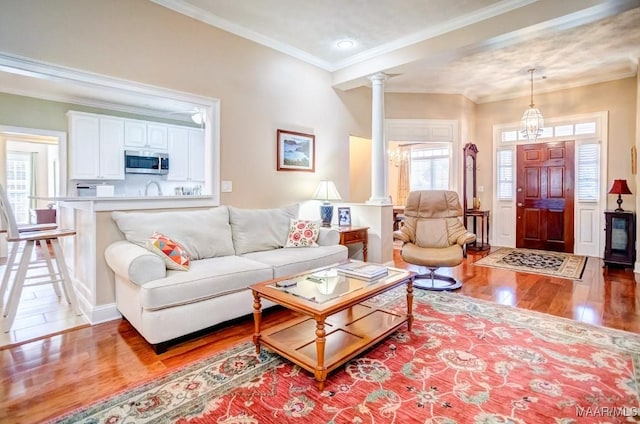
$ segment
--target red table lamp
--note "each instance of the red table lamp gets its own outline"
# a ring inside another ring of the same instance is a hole
[[[625,211],[621,208],[622,201],[621,194],[632,194],[627,184],[627,181],[623,179],[614,180],[610,189],[609,190],[609,194],[618,194],[618,198],[617,200],[618,208],[614,210],[617,212],[621,212]]]

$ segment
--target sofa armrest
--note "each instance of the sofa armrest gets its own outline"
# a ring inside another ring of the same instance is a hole
[[[330,228],[324,227],[320,227],[320,229],[317,241],[318,245],[324,246],[335,245],[339,244],[340,240],[340,234],[337,230]]]
[[[163,260],[157,255],[137,245],[127,241],[117,241],[109,245],[105,250],[105,260],[115,274],[128,280],[138,285],[142,285],[146,282],[166,277],[166,266]]]

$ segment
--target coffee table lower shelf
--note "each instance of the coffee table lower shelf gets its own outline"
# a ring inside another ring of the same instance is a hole
[[[307,316],[297,318],[261,332],[256,345],[263,344],[269,347],[277,353],[309,371],[315,375],[318,388],[322,391],[327,373],[337,368],[385,338],[408,321],[407,315],[394,313],[383,309],[375,308],[361,304],[357,304],[349,308],[327,317],[322,326],[314,319]]]

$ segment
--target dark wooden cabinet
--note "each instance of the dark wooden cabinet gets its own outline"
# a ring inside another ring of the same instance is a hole
[[[606,223],[605,230],[605,243],[604,262],[606,266],[613,265],[634,267],[636,254],[635,249],[635,213],[626,211],[619,212],[613,211],[605,211],[605,219]]]

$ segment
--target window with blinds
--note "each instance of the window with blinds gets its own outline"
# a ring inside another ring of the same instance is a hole
[[[6,188],[8,200],[13,209],[17,224],[24,224],[29,222],[31,181],[31,171],[32,163],[30,154],[23,152],[8,152],[7,158],[6,179]]]
[[[595,202],[599,201],[599,195],[600,177],[599,173],[600,165],[600,146],[596,143],[586,143],[577,145],[577,163],[579,172],[577,172],[577,195],[578,201]]]
[[[498,200],[513,200],[514,186],[514,153],[512,149],[499,149],[497,152],[497,157],[496,161],[497,165],[497,196]]]
[[[432,144],[422,144],[412,146],[410,160],[410,190],[449,190],[450,144],[434,143]]]

